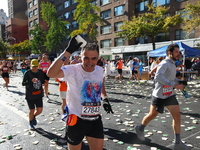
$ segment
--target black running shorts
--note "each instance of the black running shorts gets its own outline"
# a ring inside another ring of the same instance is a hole
[[[118,69],[118,73],[121,74],[122,73],[122,69]]]
[[[93,121],[89,121],[78,118],[76,125],[72,126],[67,126],[66,132],[66,136],[65,136],[68,143],[72,145],[77,145],[81,143],[85,135],[86,136],[96,138],[103,139],[104,137],[103,130],[103,126],[102,121],[100,115],[99,118],[97,120]]]
[[[43,102],[42,98],[38,99],[35,99],[37,100],[31,99],[27,99],[27,101],[29,109],[34,109],[39,107],[43,107]]]
[[[9,78],[9,74],[6,72],[7,73],[2,73],[2,78],[6,78],[4,77]]]
[[[156,109],[159,113],[163,113],[164,109],[164,106],[175,105],[179,105],[178,101],[177,100],[175,95],[171,96],[165,99],[155,98],[157,97],[152,96],[152,105],[156,105]]]
[[[44,76],[44,80],[50,81],[48,80],[51,78],[48,77],[46,73],[43,72]]]

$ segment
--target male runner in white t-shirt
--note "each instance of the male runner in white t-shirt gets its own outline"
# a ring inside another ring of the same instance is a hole
[[[68,86],[67,97],[66,96],[69,114],[67,123],[68,125],[66,133],[66,137],[68,144],[68,150],[80,150],[82,141],[85,135],[88,142],[89,146],[91,150],[103,150],[103,138],[104,138],[102,121],[100,116],[101,96],[104,100],[103,106],[107,113],[113,113],[107,97],[104,85],[104,73],[103,68],[96,65],[99,57],[99,48],[97,44],[88,43],[81,51],[81,55],[82,63],[72,65],[68,65],[61,68],[64,60],[72,53],[80,48],[81,43],[76,42],[75,36],[71,40],[68,45],[65,52],[62,53],[53,63],[50,67],[48,71],[48,76],[54,78],[64,78],[64,81],[66,81]]]

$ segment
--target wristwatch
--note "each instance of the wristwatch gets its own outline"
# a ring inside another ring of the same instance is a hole
[[[66,58],[63,54],[59,59],[60,59],[64,62],[67,58],[67,56]]]

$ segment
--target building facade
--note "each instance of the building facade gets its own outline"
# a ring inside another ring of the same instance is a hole
[[[100,55],[107,59],[112,59],[118,57],[128,58],[128,56],[135,56],[142,57],[146,56],[148,51],[152,50],[151,39],[147,37],[138,37],[128,40],[123,37],[117,36],[117,33],[121,31],[120,27],[123,23],[124,19],[125,21],[131,20],[131,16],[138,15],[147,11],[146,3],[153,3],[154,6],[159,5],[170,7],[169,14],[172,15],[179,13],[185,15],[183,10],[188,3],[193,4],[200,0],[133,0],[91,0],[92,3],[99,7],[101,11],[99,14],[103,20],[103,25],[98,25],[97,29],[99,33],[97,36],[97,40],[100,47]],[[40,13],[40,7],[41,1],[45,1],[44,0],[13,0],[13,3],[11,4],[12,0],[8,0],[9,5],[9,16],[13,17],[20,16],[14,7],[23,6],[22,2],[26,4],[27,9],[25,14],[28,19],[28,30],[33,29],[33,24],[37,22],[44,31],[48,29],[45,23],[41,18]],[[54,4],[57,11],[57,17],[61,18],[70,23],[65,26],[72,31],[78,28],[78,23],[74,19],[73,15],[76,9],[77,4],[75,0],[45,0]],[[172,27],[168,33],[159,33],[156,38],[156,48],[166,43],[183,40],[190,39],[189,41],[196,40],[200,34],[198,29],[191,34],[187,37],[182,29],[184,27],[180,24],[175,27]],[[67,46],[68,40],[63,42],[63,49]],[[90,39],[86,35],[81,35],[87,40]],[[15,5],[16,1],[20,4],[16,4]],[[33,37],[29,37],[30,40]],[[195,45],[192,46],[195,47]]]
[[[9,18],[16,18],[18,19],[27,20],[27,5],[26,0],[7,0],[8,2],[8,8]]]
[[[117,36],[117,33],[120,32],[120,27],[123,23],[124,20],[131,20],[132,15],[138,15],[147,11],[146,3],[153,3],[154,6],[159,5],[170,6],[169,14],[173,15],[177,13],[184,14],[183,10],[188,3],[193,4],[200,0],[133,0],[96,0],[92,3],[96,5],[101,9],[100,15],[103,20],[104,24],[98,27],[98,31],[99,33],[97,37],[98,43],[100,47],[100,54],[106,58],[123,57],[127,58],[132,55],[140,56],[141,55],[142,57],[147,54],[148,51],[152,50],[151,42],[152,42],[150,38],[146,37],[137,37],[130,40],[126,40],[122,37]],[[58,17],[62,18],[70,23],[66,26],[72,30],[73,30],[78,28],[78,24],[73,18],[73,12],[75,11],[77,3],[74,2],[74,0],[50,0],[55,6],[58,12]],[[185,37],[186,33],[182,29],[182,25],[180,24],[175,27],[170,28],[169,33],[162,33],[158,34],[156,38],[156,42],[157,48],[162,45],[160,42],[176,41],[181,40],[198,38],[200,34],[198,29],[191,34],[187,37]]]

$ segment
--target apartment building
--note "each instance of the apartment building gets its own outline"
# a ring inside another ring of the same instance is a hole
[[[147,37],[137,37],[131,40],[126,40],[122,37],[117,36],[117,34],[120,30],[120,26],[122,25],[124,20],[131,20],[132,15],[137,15],[146,11],[147,11],[146,3],[150,2],[155,6],[157,5],[170,6],[169,14],[172,15],[179,13],[184,14],[183,10],[187,3],[195,3],[200,0],[133,0],[95,0],[91,2],[98,6],[101,10],[100,15],[103,20],[104,24],[98,27],[98,31],[99,33],[97,37],[98,43],[100,47],[100,54],[107,58],[111,58],[111,55],[115,54],[117,56],[124,57],[126,58],[134,53],[138,56],[141,55],[146,55],[147,51],[152,50],[151,39]],[[77,3],[75,3],[75,0],[50,0],[55,5],[58,12],[58,17],[62,18],[67,21],[71,23],[66,26],[72,30],[76,29],[78,26],[77,22],[73,18],[73,12],[75,11]],[[189,37],[185,37],[186,33],[182,29],[182,25],[178,25],[170,29],[169,33],[161,33],[157,35],[156,40],[157,43],[169,41],[188,39],[198,38],[200,34],[198,29],[193,32]],[[145,44],[149,47],[143,50],[142,48]],[[138,45],[136,49],[134,45]]]
[[[11,18],[15,18],[25,20],[27,20],[27,7],[26,0],[7,0],[8,2],[8,12],[9,16],[7,17]]]
[[[103,20],[103,25],[98,25],[97,29],[99,33],[97,36],[98,43],[100,47],[100,54],[106,58],[114,58],[110,56],[118,57],[118,56],[126,58],[131,55],[135,55],[139,56],[142,55],[146,55],[147,51],[152,50],[151,39],[147,37],[137,37],[130,40],[126,40],[122,37],[117,36],[117,33],[120,32],[120,27],[123,23],[124,20],[131,20],[131,17],[147,11],[146,3],[150,2],[155,6],[157,5],[170,6],[169,14],[174,15],[175,13],[179,13],[184,14],[183,10],[187,3],[195,3],[200,0],[133,0],[93,0],[92,3],[98,6],[102,10],[99,14]],[[75,0],[44,0],[53,3],[57,11],[57,16],[70,23],[65,26],[73,31],[78,28],[78,23],[73,19],[73,14],[76,9],[77,4]],[[28,30],[32,29],[34,22],[39,24],[44,30],[48,30],[45,23],[41,18],[40,13],[40,4],[42,0],[26,0],[27,11],[26,12],[28,20]],[[170,29],[169,33],[161,33],[157,35],[156,40],[157,49],[159,44],[159,43],[163,42],[181,40],[185,39],[185,32],[182,29],[182,25],[178,25]],[[200,37],[199,29],[197,29],[189,36],[186,39],[195,39]],[[68,40],[63,42],[63,49],[67,44]],[[86,39],[89,40],[86,34],[82,36]],[[8,6],[11,7],[15,6],[14,2],[17,0],[13,0],[13,5]],[[24,0],[19,0],[20,2],[23,1],[24,3]],[[16,16],[15,13],[13,13],[13,16]],[[9,9],[10,11],[13,9]],[[31,37],[28,38],[31,39]]]

